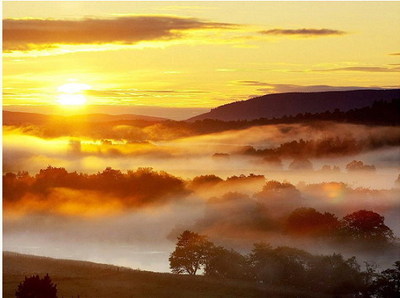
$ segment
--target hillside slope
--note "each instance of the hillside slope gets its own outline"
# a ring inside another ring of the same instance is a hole
[[[58,297],[86,297],[107,298],[144,297],[148,298],[155,297],[244,297],[269,297],[273,298],[292,297],[324,297],[324,296],[301,292],[291,289],[284,289],[268,288],[253,282],[247,282],[232,280],[214,280],[200,276],[177,275],[166,273],[158,273],[135,270],[127,268],[81,261],[63,260],[20,254],[9,252],[3,252],[3,297],[8,298],[15,297],[15,290],[24,277],[36,274],[42,276],[48,273],[57,286],[58,290]]]
[[[209,119],[228,121],[243,120],[250,120],[262,118],[270,119],[285,116],[293,116],[299,113],[319,113],[327,111],[333,111],[336,109],[343,111],[370,106],[375,101],[390,101],[393,99],[400,98],[400,89],[394,89],[390,90],[365,90],[343,91],[318,92],[308,93],[292,93],[270,94],[254,98],[244,101],[236,102],[220,106],[207,113],[188,119],[190,121]]]

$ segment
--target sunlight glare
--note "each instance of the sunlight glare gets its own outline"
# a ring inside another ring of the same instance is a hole
[[[84,95],[80,94],[60,94],[58,97],[58,103],[64,105],[82,105],[86,103],[86,99]]]
[[[86,84],[78,83],[68,83],[58,87],[58,91],[62,93],[66,93],[70,94],[79,93],[85,90],[91,89],[90,88],[90,86]]]
[[[76,106],[83,105],[86,103],[86,99],[82,92],[91,88],[89,87],[92,87],[86,84],[78,83],[67,83],[58,87],[58,91],[61,92],[59,93],[57,102],[62,105],[72,106]]]

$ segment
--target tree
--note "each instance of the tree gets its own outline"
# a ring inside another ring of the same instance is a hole
[[[178,241],[176,245],[175,251],[171,253],[169,260],[171,269],[173,273],[181,274],[185,272],[191,275],[195,275],[199,269],[204,268],[205,264],[206,265],[210,250],[214,246],[211,242],[207,240],[206,236],[200,235],[194,232],[186,230],[178,237]]]
[[[230,250],[224,248],[220,246],[211,247],[204,271],[207,276],[226,278],[237,279],[247,279],[249,273],[249,269],[248,263],[245,256],[244,256],[232,249]]]
[[[42,279],[37,275],[29,277],[25,277],[25,280],[19,284],[15,294],[17,298],[57,298],[57,287],[51,280],[47,273],[46,276]]]
[[[360,267],[355,258],[344,259],[342,255],[338,254],[332,254],[334,255],[320,256],[314,256],[313,260],[309,265],[307,276],[307,285],[310,290],[318,292],[323,292],[332,295],[335,297],[359,297],[357,295],[363,288],[363,275],[360,270]]]
[[[312,170],[313,168],[311,161],[305,158],[297,158],[293,160],[293,162],[289,165],[289,169],[292,170]]]
[[[289,216],[286,221],[285,228],[288,233],[293,235],[300,236],[333,236],[337,231],[339,226],[339,222],[335,215],[326,212],[322,214],[313,208],[298,208],[293,211]]]
[[[275,258],[279,261],[279,270],[277,273],[278,283],[285,285],[292,285],[298,287],[304,285],[307,281],[305,277],[306,275],[306,271],[312,259],[312,255],[302,250],[295,248],[283,246],[274,249]]]
[[[359,161],[353,160],[353,161],[347,164],[346,166],[346,170],[351,171],[375,171],[376,169],[374,165],[369,165],[365,164],[361,161]]]
[[[223,179],[215,175],[200,175],[202,176],[198,176],[194,177],[190,185],[196,188],[197,187],[209,187],[214,185],[223,181]]]
[[[249,261],[252,271],[253,278],[257,280],[257,281],[268,282],[270,283],[275,274],[274,273],[274,260],[273,249],[270,245],[263,242],[255,243],[253,248],[249,256]]]
[[[285,247],[278,247],[274,249],[269,245],[264,243],[255,243],[254,247],[249,256],[249,261],[253,272],[253,276],[257,281],[261,281],[266,284],[275,285],[285,285],[300,286],[305,284],[305,271],[312,256],[306,252],[295,248]]]
[[[346,237],[356,240],[376,241],[383,242],[388,242],[394,238],[392,230],[384,224],[384,217],[375,212],[364,210],[360,210],[344,217],[341,222],[341,233]]]
[[[400,297],[400,261],[396,261],[394,265],[394,269],[387,269],[382,272],[374,282],[372,286],[372,290],[376,297],[383,298],[393,298]]]

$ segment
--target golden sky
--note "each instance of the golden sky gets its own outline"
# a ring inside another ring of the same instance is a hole
[[[193,107],[210,108],[233,101],[273,92],[333,90],[373,87],[397,88],[400,76],[400,2],[171,2],[65,1],[43,2],[4,1],[3,9],[3,105],[36,105],[40,106],[58,104],[64,84],[81,84],[86,87],[79,91],[89,105],[176,107]]]

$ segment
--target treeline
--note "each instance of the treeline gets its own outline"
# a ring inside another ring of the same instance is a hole
[[[169,259],[171,271],[178,274],[185,273],[193,275],[201,271],[206,276],[214,278],[224,278],[253,281],[267,286],[290,287],[307,291],[340,297],[399,297],[400,291],[400,261],[395,262],[394,267],[378,273],[373,266],[366,264],[366,269],[362,270],[355,257],[345,259],[341,254],[325,255],[313,255],[303,250],[289,247],[276,247],[263,243],[256,243],[249,254],[244,255],[234,250],[215,245],[205,236],[186,230],[178,238],[175,250],[171,254]]]
[[[359,139],[352,137],[346,137],[342,138],[338,137],[331,137],[320,139],[305,140],[301,139],[283,143],[274,148],[256,149],[252,146],[243,147],[237,154],[264,157],[265,161],[278,162],[280,163],[282,158],[315,158],[336,157],[352,155],[355,155],[365,151],[377,149],[385,147],[392,147],[400,145],[400,136],[396,133],[390,136],[380,137],[369,136],[365,138]]]
[[[27,201],[32,202],[30,212],[48,210],[64,204],[82,204],[83,208],[96,210],[97,206],[107,206],[107,203],[115,203],[123,210],[143,207],[156,204],[164,204],[182,199],[191,193],[200,193],[206,190],[216,195],[205,201],[204,215],[195,222],[193,228],[199,231],[215,230],[228,235],[234,231],[270,232],[289,235],[293,237],[326,238],[324,240],[344,242],[355,241],[362,244],[386,245],[394,240],[393,231],[384,223],[384,217],[373,211],[361,210],[348,214],[340,219],[335,214],[328,212],[321,212],[313,208],[303,208],[311,203],[305,201],[300,190],[290,183],[274,181],[265,181],[265,176],[252,174],[228,177],[226,180],[214,175],[196,176],[191,180],[184,180],[164,172],[158,172],[148,168],[140,168],[123,172],[108,167],[104,171],[92,174],[69,172],[65,169],[50,166],[34,175],[24,172],[3,174],[3,206],[6,211],[23,207]],[[343,183],[309,185],[306,189],[311,193],[324,193],[324,189],[333,189],[349,193],[355,192]],[[254,188],[255,193],[251,196],[236,192],[246,186]],[[357,189],[356,196],[369,196],[366,192]],[[256,190],[262,186],[261,192]]]
[[[211,119],[199,120],[194,122],[169,120],[163,121],[130,120],[95,122],[85,122],[83,126],[81,121],[63,121],[59,119],[49,126],[47,121],[18,121],[18,119],[8,119],[5,124],[11,127],[16,126],[21,129],[23,133],[40,136],[40,137],[51,138],[62,136],[73,136],[77,137],[86,136],[96,139],[106,139],[125,140],[129,142],[137,142],[142,143],[151,140],[168,140],[178,138],[224,131],[248,128],[253,126],[279,124],[291,124],[296,123],[329,121],[373,125],[379,125],[396,126],[400,124],[400,99],[396,99],[389,102],[382,101],[376,102],[371,106],[363,108],[343,112],[338,109],[332,112],[328,111],[321,113],[300,113],[295,116],[285,116],[278,118],[261,118],[253,120],[224,121]]]
[[[11,173],[5,173],[3,176],[3,195],[5,203],[19,200],[29,193],[44,196],[48,195],[54,188],[68,188],[78,190],[96,191],[104,194],[111,194],[118,197],[123,198],[122,202],[126,205],[139,205],[162,199],[172,194],[176,196],[187,194],[184,181],[165,172],[160,172],[154,171],[150,168],[139,168],[135,171],[130,170],[125,173],[108,167],[104,171],[93,174],[89,174],[73,172],[69,172],[64,168],[60,168],[48,166],[46,169],[41,169],[36,175],[32,176],[27,172]],[[107,199],[106,195],[103,199]]]
[[[260,156],[264,157],[266,161],[271,161],[283,158],[315,158],[330,157],[352,155],[359,153],[369,145],[364,142],[353,138],[349,138],[342,139],[337,137],[335,138],[327,138],[320,140],[296,140],[284,143],[275,148],[259,149],[258,150],[251,146],[244,148],[241,154],[248,155]],[[400,141],[398,141],[399,145]]]
[[[218,230],[221,237],[226,233],[228,234],[242,231],[245,235],[245,231],[261,232],[271,232],[289,236],[293,238],[315,239],[319,239],[323,240],[327,243],[342,245],[354,244],[358,247],[362,247],[374,250],[392,246],[397,242],[393,232],[384,222],[384,217],[377,213],[369,210],[360,210],[350,213],[339,219],[335,214],[328,212],[320,212],[313,208],[300,207],[277,218],[271,216],[268,211],[280,213],[279,202],[267,205],[255,204],[253,206],[249,204],[240,209],[237,206],[225,204],[227,211],[219,211],[223,206],[207,206],[204,217],[195,223],[194,229],[202,231],[214,231]]]
[[[227,121],[212,119],[197,120],[193,122],[183,121],[177,121],[169,120],[158,123],[144,130],[150,138],[161,139],[165,139],[183,137],[194,135],[205,134],[233,130],[243,129],[255,126],[279,124],[289,124],[311,122],[332,121],[336,122],[375,125],[380,125],[395,126],[400,124],[400,99],[396,99],[391,101],[382,101],[374,102],[372,106],[358,109],[354,109],[344,112],[337,109],[333,112],[329,111],[318,113],[300,113],[295,116],[285,116],[278,118],[261,118],[253,120],[247,120]]]
[[[305,140],[301,138],[297,140],[287,141],[275,147],[262,149],[257,149],[252,146],[246,146],[238,150],[237,154],[263,157],[265,161],[280,164],[282,158],[292,158],[296,159],[307,158],[319,158],[345,156],[358,154],[366,151],[380,149],[380,148],[400,146],[400,133],[397,131],[393,131],[389,134],[385,134],[385,130],[378,134],[370,134],[359,137],[355,134],[353,135],[347,135],[340,137],[328,137]],[[222,156],[216,155],[216,158]],[[339,134],[344,132],[338,132]]]
[[[375,212],[367,210],[360,210],[347,215],[340,220],[333,214],[328,212],[321,213],[313,208],[298,208],[291,213],[287,218],[284,227],[287,233],[294,235],[319,237],[317,236],[324,236],[335,237],[341,240],[355,240],[360,242],[365,241],[371,243],[382,243],[389,242],[394,239],[394,235],[391,229],[384,224],[384,217]]]

